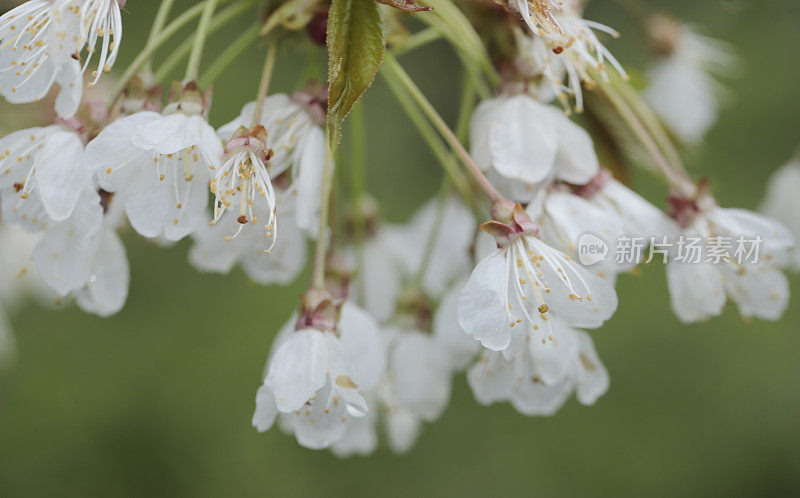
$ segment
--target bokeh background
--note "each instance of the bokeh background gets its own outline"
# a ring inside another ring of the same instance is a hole
[[[294,308],[308,275],[286,288],[253,286],[239,271],[224,277],[197,274],[186,262],[187,243],[165,250],[126,233],[132,276],[128,306],[117,316],[102,321],[71,308],[57,310],[30,304],[12,314],[19,350],[17,365],[0,380],[0,497],[45,496],[603,496],[787,496],[800,493],[800,277],[791,277],[795,294],[781,323],[744,322],[733,308],[705,325],[681,326],[670,312],[663,267],[652,264],[639,275],[620,278],[620,312],[593,337],[612,378],[610,391],[591,408],[571,400],[554,418],[525,418],[506,405],[479,407],[461,375],[455,381],[452,402],[440,421],[426,427],[414,451],[399,457],[382,448],[372,457],[341,460],[328,453],[305,450],[277,429],[260,435],[250,425],[254,396],[272,336]],[[740,78],[728,82],[734,97],[702,148],[687,157],[693,173],[712,177],[715,192],[723,205],[757,208],[768,175],[789,158],[800,141],[800,55],[800,4],[792,0],[665,0],[644,2],[647,7],[665,9],[698,25],[704,33],[732,42],[747,68]],[[383,202],[385,217],[400,222],[438,189],[440,170],[380,79],[367,95],[369,190]],[[455,119],[459,63],[446,45],[439,42],[402,60],[446,118]],[[236,115],[243,100],[255,94],[262,54],[254,48],[217,81],[212,119],[217,125]],[[613,0],[593,0],[586,16],[618,28],[624,36],[608,44],[624,63],[642,68],[649,56],[633,18]],[[125,37],[119,69],[142,47],[158,2],[129,1],[125,14]],[[291,92],[308,64],[301,45],[280,54],[273,88]],[[37,117],[32,108],[1,106],[0,126],[16,128]],[[253,20],[241,20],[211,39],[207,61]],[[634,184],[658,203],[664,189],[643,173],[633,172]]]

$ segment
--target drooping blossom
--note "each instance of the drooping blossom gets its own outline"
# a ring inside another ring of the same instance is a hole
[[[473,114],[470,131],[472,155],[478,165],[487,172],[501,191],[511,199],[520,202],[529,202],[534,196],[542,183],[558,180],[574,184],[586,184],[597,174],[599,167],[592,140],[588,133],[569,119],[560,109],[539,102],[524,94],[489,99],[481,103]]]
[[[667,278],[673,312],[684,323],[696,322],[721,314],[727,300],[734,301],[743,317],[754,317],[766,320],[779,320],[789,301],[789,284],[781,269],[789,264],[791,250],[794,246],[794,240],[788,229],[778,222],[747,210],[721,208],[711,196],[702,189],[696,199],[671,198],[672,208],[671,215],[680,223],[682,240],[674,247],[672,258],[667,266]],[[702,247],[700,252],[694,252],[689,248],[691,244]]]
[[[264,100],[261,113],[258,119],[254,119],[257,106],[255,102],[248,103],[243,107],[239,116],[218,130],[219,137],[229,142],[237,130],[242,127],[249,128],[257,124],[265,129],[264,150],[271,151],[267,179],[275,179],[285,174],[288,195],[293,197],[296,204],[296,223],[311,236],[315,235],[317,228],[317,220],[320,207],[320,193],[322,175],[325,159],[325,138],[322,126],[324,122],[324,95],[319,92],[300,92],[292,96],[281,94],[271,95]]]
[[[122,23],[120,11],[123,0],[31,0],[0,16],[0,92],[9,102],[20,103],[37,101],[45,97],[54,83],[61,88],[54,108],[61,117],[68,118],[75,114],[81,101],[83,85],[82,75],[91,64],[100,40],[97,70],[93,72],[91,84],[97,83],[102,72],[108,72],[116,60],[122,36]],[[81,63],[81,55],[85,51],[85,60]]]
[[[498,248],[477,265],[461,293],[458,308],[458,319],[465,331],[480,341],[485,348],[511,355],[520,343],[520,338],[530,334],[545,341],[551,338],[554,318],[574,327],[597,328],[611,317],[617,308],[617,297],[612,285],[582,267],[561,252],[549,246],[538,238],[538,229],[519,205],[505,203],[495,206],[495,220],[484,224],[482,228],[495,237]]]
[[[579,402],[585,405],[591,405],[609,389],[609,375],[598,356],[589,333],[574,329],[560,323],[552,328],[559,339],[549,351],[537,351],[539,340],[529,339],[529,348],[522,348],[510,357],[501,353],[484,349],[479,359],[467,372],[467,380],[478,402],[484,405],[508,401],[522,414],[530,416],[552,416],[574,392]]]
[[[57,222],[65,220],[71,216],[85,190],[92,189],[92,177],[84,158],[84,145],[80,136],[75,130],[61,124],[39,128],[33,128],[17,131],[0,139],[0,209],[5,223],[21,226],[32,233],[47,228],[48,222]]]
[[[104,190],[115,194],[116,202],[120,202],[131,225],[140,234],[149,238],[162,237],[169,241],[177,241],[188,235],[201,223],[207,221],[208,183],[212,167],[220,166],[222,158],[222,145],[213,128],[208,124],[205,114],[210,97],[201,95],[196,85],[191,82],[183,88],[180,98],[166,107],[163,113],[145,111],[121,118],[104,129],[86,148],[87,162]]]
[[[562,102],[565,108],[569,108],[568,97],[574,97],[576,110],[580,112],[583,108],[582,84],[591,85],[597,83],[597,78],[607,78],[607,65],[610,64],[622,77],[628,77],[621,65],[611,53],[600,41],[594,31],[598,31],[617,37],[618,33],[608,26],[582,18],[582,2],[578,0],[508,0],[508,8],[519,14],[530,33],[530,37],[520,47],[532,61],[533,65],[539,69],[543,85]]]
[[[311,314],[303,313],[297,323],[286,326],[276,339],[269,359],[263,384],[258,390],[253,425],[261,432],[269,430],[280,413],[282,427],[293,433],[301,445],[314,449],[326,448],[343,437],[350,420],[365,416],[368,410],[364,394],[376,388],[385,364],[377,323],[366,313],[351,303],[345,302],[337,322],[334,306],[328,298],[322,298],[306,308]]]

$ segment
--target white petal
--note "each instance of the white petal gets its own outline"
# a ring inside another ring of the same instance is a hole
[[[84,148],[78,135],[70,131],[57,131],[48,135],[42,148],[35,156],[35,174],[40,196],[45,209],[50,217],[57,221],[64,220],[70,216],[76,205],[84,187],[91,184],[91,176],[84,162]]]
[[[412,413],[427,421],[434,421],[440,416],[446,406],[450,396],[450,374],[447,362],[430,336],[417,331],[403,331],[393,345],[390,359],[392,384],[399,404]]]
[[[274,423],[278,413],[278,410],[272,393],[265,385],[259,387],[256,396],[256,405],[252,421],[252,425],[260,432],[264,432],[270,429]]]
[[[339,328],[340,332],[339,343],[343,350],[349,357],[354,369],[352,378],[362,392],[371,390],[377,387],[379,380],[386,367],[385,349],[379,332],[380,328],[376,320],[364,310],[348,301],[342,307],[339,322]]]
[[[101,238],[99,246],[92,259],[93,272],[85,288],[80,291],[76,297],[78,306],[85,311],[104,317],[112,315],[120,311],[124,305],[128,295],[129,278],[129,267],[125,249],[116,232],[112,229],[103,229],[97,236]]]
[[[566,377],[570,368],[578,353],[578,332],[555,319],[548,332],[541,330],[532,332],[529,341],[529,353],[533,363],[533,368],[543,384],[552,385],[560,382]]]
[[[421,421],[414,415],[406,410],[398,409],[391,409],[386,415],[386,427],[388,442],[393,452],[401,454],[407,453],[413,446],[419,434],[421,426]]]
[[[515,378],[514,365],[513,361],[506,360],[501,353],[485,350],[480,358],[467,372],[467,380],[477,401],[484,406],[500,401],[509,400]]]
[[[688,323],[700,321],[720,314],[726,301],[726,297],[721,274],[713,264],[686,264],[671,262],[667,266],[667,279],[671,300],[672,310],[682,323]]]
[[[344,457],[354,455],[367,455],[372,453],[376,450],[378,443],[378,438],[376,426],[377,418],[377,408],[371,402],[369,412],[365,417],[357,418],[353,418],[347,421],[345,431],[342,437],[332,444],[331,448],[334,454],[340,457]]]
[[[147,111],[138,113],[118,119],[105,128],[86,146],[85,159],[87,167],[98,176],[99,183],[105,189],[112,192],[116,192],[124,187],[124,182],[120,183],[111,181],[117,168],[129,166],[132,171],[152,165],[152,153],[147,153],[132,143],[131,137],[137,128],[160,119],[160,114]],[[142,158],[149,160],[150,164],[143,162],[134,162]],[[106,172],[111,169],[111,173]]]
[[[470,130],[470,136],[471,154],[473,158],[482,170],[488,170],[492,165],[492,157],[489,145],[490,130],[498,109],[503,105],[505,99],[501,98],[493,98],[482,101],[475,110],[471,119]]]
[[[294,419],[293,424],[295,435],[299,444],[310,449],[319,449],[326,448],[338,441],[344,436],[347,428],[348,422],[353,420],[347,413],[345,403],[333,403],[332,399],[337,391],[331,387],[330,379],[324,387],[319,390],[315,399],[307,406],[290,415]]]
[[[458,303],[458,322],[464,330],[482,343],[484,347],[496,351],[504,350],[511,341],[511,333],[510,320],[508,316],[508,286],[505,251],[497,250],[494,254],[479,262],[461,292]]]
[[[718,106],[714,90],[714,82],[701,68],[681,58],[672,57],[654,67],[649,73],[650,85],[642,94],[653,109],[671,130],[683,141],[693,143],[700,141],[717,118]]]
[[[464,284],[460,282],[444,295],[435,313],[433,322],[434,338],[441,349],[447,356],[450,368],[459,370],[465,368],[474,358],[480,347],[480,343],[464,331],[458,321],[458,300]]]
[[[279,411],[286,413],[297,410],[305,404],[317,390],[324,386],[332,360],[331,356],[336,354],[335,348],[339,350],[339,354],[343,354],[332,334],[310,329],[304,329],[294,333],[283,342],[273,356],[264,384],[273,392]]]
[[[148,123],[137,127],[131,137],[132,143],[138,147],[148,150],[152,150],[161,154],[173,154],[195,145],[199,145],[199,138],[192,131],[192,121],[190,117],[179,112],[174,114],[163,116]]]
[[[589,182],[599,172],[599,163],[591,136],[581,127],[571,121],[560,111],[553,109],[558,115],[553,120],[558,135],[559,145],[556,161],[556,175],[561,180],[573,184],[582,185]]]
[[[320,204],[320,195],[325,157],[325,136],[320,128],[314,127],[306,139],[300,154],[298,165],[298,176],[295,181],[297,192],[297,223],[300,228],[310,233],[316,233]]]
[[[45,233],[34,251],[33,257],[37,269],[45,281],[60,295],[66,295],[71,291],[83,287],[92,274],[92,257],[100,241],[100,237],[93,237],[102,222],[102,209],[99,203],[99,197],[95,191],[87,190],[83,195],[71,218],[54,226]]]
[[[536,183],[546,178],[553,169],[558,143],[556,132],[549,110],[544,105],[523,96],[509,98],[496,114],[490,128],[489,146],[493,161],[493,166],[499,173],[507,178],[527,183]]]
[[[358,276],[359,281],[353,282],[357,289],[363,285],[365,307],[377,320],[382,321],[390,319],[394,313],[401,286],[400,264],[393,256],[386,243],[385,234],[380,232],[375,238],[366,242],[363,248],[363,269]]]
[[[590,335],[582,331],[578,331],[578,338],[580,345],[579,361],[577,363],[576,395],[580,403],[587,405],[591,405],[595,403],[598,398],[606,393],[609,387],[610,382],[608,373],[597,353]]]
[[[199,271],[225,274],[229,273],[237,261],[238,251],[232,246],[235,241],[226,241],[220,232],[221,226],[210,226],[201,223],[192,235],[194,243],[189,252],[189,260],[193,267]]]
[[[120,195],[127,216],[134,230],[144,237],[153,238],[161,235],[167,212],[174,203],[174,194],[169,182],[160,180],[155,168],[150,164],[151,168],[133,172],[128,176],[128,181]]]
[[[72,117],[76,113],[81,102],[83,86],[83,78],[80,63],[76,60],[71,58],[62,64],[57,73],[56,80],[60,87],[58,95],[55,102],[55,110],[59,117],[66,119]]]
[[[735,268],[728,266],[725,272],[725,287],[732,300],[736,302],[742,316],[749,317],[753,316],[761,319],[775,321],[781,318],[788,305],[790,292],[788,280],[781,271],[765,264],[758,265],[746,264]]]
[[[243,269],[249,278],[258,283],[265,285],[276,283],[284,285],[293,282],[303,269],[307,259],[307,240],[295,222],[292,210],[278,210],[279,228],[276,242],[269,255],[264,252],[264,247],[267,242],[263,223],[257,227],[250,227],[251,233],[241,241],[247,244],[240,249]],[[224,225],[217,230],[215,236],[221,238],[220,230],[224,229]],[[226,250],[233,250],[229,246]]]

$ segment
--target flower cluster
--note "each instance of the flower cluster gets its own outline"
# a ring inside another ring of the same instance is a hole
[[[165,26],[171,1],[163,1],[145,49],[102,101],[84,96],[84,72],[97,60],[90,86],[115,63],[122,35],[121,0],[31,0],[0,17],[0,93],[11,103],[43,100],[54,84],[59,87],[53,123],[10,133],[0,139],[0,303],[10,310],[16,297],[26,292],[75,302],[83,311],[108,317],[124,307],[130,279],[128,256],[118,232],[126,227],[163,246],[190,239],[189,263],[202,272],[229,273],[237,263],[256,284],[291,284],[309,260],[308,242],[315,242],[311,282],[296,311],[273,340],[251,423],[260,433],[277,424],[306,448],[329,448],[339,456],[375,452],[382,433],[392,451],[408,452],[425,424],[440,419],[448,404],[453,376],[463,370],[478,404],[506,402],[528,416],[553,416],[574,393],[581,405],[593,405],[610,387],[609,373],[597,353],[593,336],[618,310],[617,288],[642,260],[608,257],[582,258],[580,241],[587,235],[600,242],[636,238],[653,240],[651,249],[668,255],[678,238],[756,238],[764,243],[761,258],[685,264],[671,257],[665,269],[674,313],[682,323],[699,322],[720,314],[731,300],[744,318],[779,320],[788,303],[789,285],[782,268],[800,265],[794,246],[800,168],[795,161],[777,173],[763,211],[790,226],[747,210],[721,208],[704,180],[696,183],[687,172],[664,124],[682,141],[697,142],[714,120],[717,103],[708,71],[734,64],[730,55],[669,18],[654,16],[648,31],[664,60],[655,69],[643,96],[626,83],[625,71],[594,32],[617,33],[604,25],[583,19],[580,0],[507,0],[505,20],[490,29],[510,34],[513,65],[530,69],[498,75],[490,64],[468,68],[480,88],[497,85],[476,107],[468,84],[458,133],[452,131],[391,54],[404,45],[391,37],[383,74],[448,173],[440,192],[402,225],[383,221],[378,202],[363,191],[363,149],[346,155],[354,180],[347,196],[333,198],[341,108],[358,77],[342,80],[332,69],[328,87],[312,82],[297,92],[268,94],[277,47],[269,46],[259,90],[231,122],[215,128],[209,120],[213,92],[197,83],[198,66],[217,2],[206,0]],[[185,78],[165,94],[148,57],[191,18],[200,16]],[[651,203],[622,181],[628,163],[643,163],[667,182],[666,211]],[[444,7],[437,27],[470,60],[482,60],[484,48],[453,35],[473,26],[459,8]],[[287,36],[304,36],[313,12],[284,12],[278,8],[263,29],[285,29]],[[0,366],[13,356],[13,339],[0,307]],[[383,57],[359,61],[359,79]],[[235,1],[230,8],[243,13],[260,2]],[[568,113],[588,107],[592,119],[572,120]],[[384,54],[383,25],[379,25],[375,50]],[[382,18],[375,5],[375,18],[400,23],[388,10]],[[480,40],[488,34],[468,31],[464,39]],[[328,33],[329,52],[336,53],[335,34]],[[230,45],[233,54],[249,40],[243,38]],[[418,16],[435,15],[408,3]],[[469,136],[469,151],[457,135]],[[615,153],[599,155],[600,145]]]

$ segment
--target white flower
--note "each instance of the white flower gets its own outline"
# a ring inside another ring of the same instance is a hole
[[[285,173],[291,178],[289,190],[296,196],[296,221],[301,228],[313,236],[317,229],[317,220],[320,207],[320,195],[321,181],[325,158],[325,141],[324,132],[312,111],[313,107],[306,105],[285,94],[276,94],[265,98],[261,115],[254,124],[255,102],[251,102],[244,106],[239,116],[218,130],[219,136],[224,140],[229,140],[238,129],[243,126],[262,125],[266,130],[266,148],[272,151],[269,163],[269,178],[275,179]]]
[[[121,203],[132,226],[140,234],[149,238],[163,237],[170,241],[177,241],[192,232],[194,228],[207,219],[208,186],[210,168],[222,162],[222,144],[213,129],[195,106],[182,102],[177,108],[173,104],[162,114],[146,111],[118,119],[99,134],[86,148],[87,162],[96,174],[101,187],[116,194],[116,201]]]
[[[800,240],[800,196],[797,195],[800,190],[800,161],[793,160],[775,172],[770,179],[765,201],[762,206],[761,211],[768,216],[782,223],[789,228],[796,240]],[[796,246],[793,251],[792,265],[795,270],[800,270],[800,251]]]
[[[690,26],[681,24],[660,14],[653,18],[649,24],[651,35],[657,47],[665,56],[648,71],[649,85],[644,91],[643,96],[658,115],[680,140],[693,144],[700,142],[718,117],[721,97],[725,89],[715,80],[714,75],[731,74],[738,62],[726,43],[696,34]]]
[[[235,238],[250,224],[264,228],[263,234],[266,239],[272,241],[268,248],[264,250],[266,254],[270,253],[278,239],[278,230],[277,209],[278,199],[268,171],[269,160],[273,153],[265,147],[266,131],[262,126],[258,125],[249,130],[244,127],[239,128],[228,140],[226,146],[226,158],[222,167],[216,170],[209,189],[215,196],[215,202],[212,225],[213,227],[235,202],[237,228],[224,239],[229,241]],[[264,217],[259,225],[258,212],[264,211]],[[257,203],[262,209],[254,210]]]
[[[363,417],[368,409],[363,393],[376,389],[385,361],[377,324],[366,312],[349,303],[344,303],[338,325],[339,334],[310,327],[279,334],[269,359],[264,384],[258,389],[253,425],[261,432],[268,430],[273,424],[278,414],[282,414],[282,425],[293,432],[301,445],[315,449],[325,448],[342,438],[347,429],[348,421],[355,417]]]
[[[31,0],[0,17],[0,92],[8,101],[16,103],[31,102],[44,98],[55,81],[61,88],[56,103],[56,110],[60,116],[67,118],[75,113],[81,100],[82,88],[82,75],[91,61],[98,40],[102,39],[98,64],[99,71],[95,71],[93,85],[99,79],[100,71],[109,71],[116,59],[122,34],[122,25],[119,0]],[[85,47],[88,55],[82,67],[80,61],[80,54]]]
[[[574,123],[561,111],[551,106],[543,104],[525,95],[518,95],[510,97],[498,97],[484,101],[477,108],[472,118],[470,134],[473,158],[482,169],[499,177],[498,187],[513,200],[526,203],[533,198],[537,186],[546,181],[559,180],[574,184],[586,184],[597,174],[599,167],[592,140],[586,131]]]
[[[21,226],[31,232],[44,230],[50,221],[63,221],[71,216],[85,188],[92,185],[91,175],[84,160],[84,147],[79,134],[61,125],[53,125],[43,128],[32,128],[15,132],[0,140],[0,196],[2,216],[7,223]]]
[[[264,251],[264,232],[260,229],[243,230],[238,237],[227,240],[219,233],[235,233],[242,226],[238,221],[235,213],[227,212],[213,227],[203,222],[192,235],[194,244],[189,253],[189,259],[192,265],[199,270],[218,273],[228,273],[238,261],[246,275],[255,282],[262,284],[287,284],[294,280],[303,269],[307,258],[307,245],[305,236],[294,221],[294,205],[287,203],[286,207],[281,210],[282,226],[281,234],[268,255]],[[254,207],[255,211],[260,211],[265,200],[256,198]]]
[[[608,390],[609,382],[608,374],[597,354],[589,334],[583,331],[573,329],[558,323],[554,328],[559,340],[549,351],[536,351],[537,340],[529,340],[529,347],[520,349],[510,358],[490,350],[484,350],[479,360],[468,371],[467,380],[479,404],[488,405],[496,402],[509,401],[520,413],[530,416],[551,416],[559,409],[574,391],[579,401],[585,405],[591,405]]]
[[[582,81],[590,84],[596,82],[588,70],[597,71],[603,78],[607,77],[606,72],[606,62],[610,63],[620,75],[627,77],[623,68],[610,52],[598,39],[593,30],[601,31],[616,37],[619,33],[605,25],[581,18],[581,2],[557,0],[509,0],[510,9],[518,11],[531,33],[530,43],[522,46],[540,69],[544,82],[567,108],[567,92],[575,96],[576,108],[579,112],[584,108],[581,87]]]
[[[667,277],[673,311],[682,322],[687,323],[700,321],[720,314],[728,297],[736,303],[742,316],[773,320],[780,319],[787,305],[789,297],[789,285],[780,268],[787,265],[794,242],[790,232],[780,223],[747,210],[719,208],[711,198],[702,198],[695,204],[688,203],[684,208],[693,211],[687,217],[675,212],[676,219],[687,219],[682,234],[685,238],[698,237],[709,246],[697,262],[691,257],[680,263],[674,256],[667,266]],[[712,252],[723,254],[719,260]],[[741,238],[743,244],[736,242]]]
[[[567,325],[584,328],[597,328],[612,316],[617,306],[617,295],[610,284],[586,270],[559,251],[550,247],[535,236],[536,228],[518,204],[508,216],[510,225],[495,221],[483,224],[482,228],[494,235],[500,247],[479,263],[461,293],[458,306],[458,319],[465,331],[480,341],[485,347],[495,351],[503,351],[512,346],[512,337],[529,334],[547,340],[552,335],[553,317],[564,321]]]

